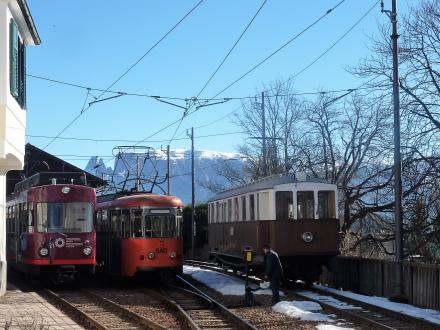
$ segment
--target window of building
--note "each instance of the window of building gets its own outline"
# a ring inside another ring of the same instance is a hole
[[[319,191],[318,194],[318,219],[334,218],[336,217],[335,206],[335,192],[333,191]]]
[[[242,196],[241,198],[242,210],[242,221],[246,221],[247,218],[246,213],[246,196]]]
[[[254,194],[250,194],[249,197],[250,214],[250,220],[255,220],[255,201]]]
[[[298,219],[314,219],[314,195],[313,191],[298,191],[297,196],[297,203]]]
[[[226,208],[227,204],[228,203],[224,202],[222,204],[222,222],[226,222]]]
[[[23,109],[26,107],[26,91],[25,68],[25,47],[23,43],[20,39],[18,31],[18,27],[14,20],[11,19],[10,24],[10,43],[9,47],[10,51],[10,90],[11,94],[17,101]]]
[[[293,192],[289,191],[276,191],[275,195],[276,203],[276,220],[292,220],[293,218]]]
[[[216,222],[219,223],[220,221],[220,203],[218,202],[216,202]]]
[[[228,199],[227,205],[228,211],[227,221],[229,222],[232,221],[232,199]]]

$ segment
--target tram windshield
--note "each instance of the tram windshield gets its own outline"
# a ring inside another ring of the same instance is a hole
[[[176,221],[176,217],[173,215],[149,215],[145,217],[145,238],[173,237],[180,236],[180,221]]]
[[[37,203],[37,214],[38,232],[63,232],[68,233],[91,232],[93,228],[93,206],[91,203],[81,202],[73,202],[69,203]]]

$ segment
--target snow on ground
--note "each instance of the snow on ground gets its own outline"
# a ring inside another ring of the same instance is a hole
[[[329,296],[324,296],[314,292],[308,291],[300,291],[299,294],[317,300],[335,307],[341,309],[363,309],[360,307],[351,305],[341,301]]]
[[[192,266],[188,266],[184,265],[183,272],[198,281],[215,290],[224,295],[238,295],[245,296],[245,283],[243,280],[232,277],[224,274],[218,273],[214,271]],[[254,294],[263,294],[270,295],[272,294],[271,290],[268,289],[264,290],[259,290],[254,292]],[[281,291],[279,295],[284,295]]]
[[[318,324],[316,327],[317,330],[354,330],[353,328],[349,328],[341,327],[336,325],[322,324]]]
[[[440,324],[440,311],[428,309],[419,308],[412,305],[392,302],[387,299],[383,297],[369,296],[358,294],[348,291],[342,291],[335,289],[319,285],[314,285],[318,288],[328,292],[336,294],[356,300],[364,302],[369,304],[374,305],[414,317],[424,319],[437,324]]]
[[[316,312],[322,310],[321,305],[317,303],[309,301],[281,301],[272,307],[273,311],[295,318],[305,321],[328,321],[332,322],[333,315]]]

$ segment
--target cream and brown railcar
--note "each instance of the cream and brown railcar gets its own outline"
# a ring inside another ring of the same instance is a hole
[[[262,260],[261,249],[264,244],[269,244],[279,255],[283,265],[285,276],[290,279],[301,279],[309,283],[317,279],[321,271],[321,266],[327,264],[330,259],[339,253],[339,231],[337,191],[337,186],[321,180],[302,178],[290,176],[272,176],[217,194],[208,204],[210,253],[218,262],[233,267],[240,267],[243,248],[250,247],[256,252],[255,265],[256,269]]]

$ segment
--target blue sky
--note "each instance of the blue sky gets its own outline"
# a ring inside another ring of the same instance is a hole
[[[196,1],[99,0],[87,1],[27,0],[42,40],[41,46],[27,48],[27,73],[91,87],[104,89],[130,66],[194,5]],[[186,20],[117,84],[112,89],[121,91],[164,96],[191,97],[196,95],[263,1],[205,0]],[[285,0],[269,0],[232,54],[200,97],[211,97],[336,4],[340,0],[303,1]],[[310,30],[222,95],[224,97],[253,95],[265,85],[278,79],[285,79],[303,68],[328,47],[374,4],[375,0],[346,0],[343,4]],[[124,96],[93,105],[61,136],[83,138],[141,140],[182,115],[182,110],[144,97]],[[322,89],[342,89],[356,87],[363,82],[346,72],[346,68],[369,54],[369,36],[377,32],[378,25],[389,22],[378,6],[342,41],[329,53],[309,69],[294,80],[294,91],[307,92]],[[28,77],[28,102],[27,135],[54,136],[82,110],[87,91],[39,80]],[[63,140],[58,139],[45,150],[84,168],[89,155],[110,156],[114,145],[127,145],[127,142],[100,142]],[[179,132],[191,126],[201,126],[223,116],[240,106],[240,101],[230,101],[224,104],[205,108],[183,121]],[[196,148],[229,152],[233,152],[244,139],[240,134],[196,139]],[[233,132],[241,130],[226,118],[214,124],[194,131],[196,136]],[[175,125],[155,136],[152,140],[167,140],[174,133]],[[28,136],[27,141],[39,147],[43,147],[51,140]],[[171,148],[190,148],[189,139],[172,142]],[[399,4],[399,14],[406,13],[411,0],[401,0]],[[143,144],[157,148],[166,143],[152,142]],[[390,6],[391,0],[386,0],[385,5]]]

